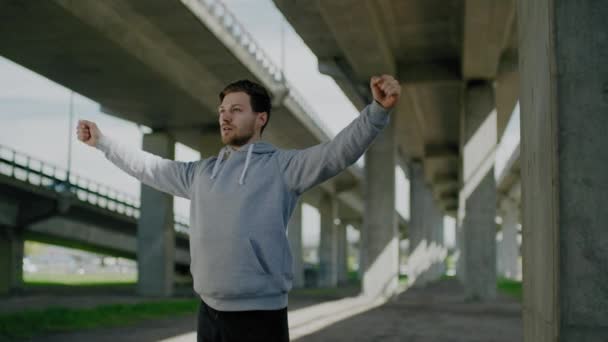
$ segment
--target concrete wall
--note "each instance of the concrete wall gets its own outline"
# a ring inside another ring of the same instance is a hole
[[[562,341],[608,341],[608,234],[606,229],[608,222],[608,149],[608,56],[608,1],[545,0],[518,0],[519,61],[521,80],[521,123],[524,306],[524,340],[529,342]]]

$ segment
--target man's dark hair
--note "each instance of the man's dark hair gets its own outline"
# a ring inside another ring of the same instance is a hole
[[[249,95],[252,109],[255,112],[267,112],[267,121],[261,129],[261,134],[270,120],[271,110],[271,98],[266,88],[259,84],[248,80],[239,80],[228,85],[220,92],[219,97],[221,103],[227,94],[238,92],[244,92]]]

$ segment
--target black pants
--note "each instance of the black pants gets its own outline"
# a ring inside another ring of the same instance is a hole
[[[198,316],[197,339],[198,342],[255,342],[259,341],[270,342],[289,342],[289,335],[287,315],[287,308],[276,310],[231,311],[218,311],[210,307],[201,300]]]

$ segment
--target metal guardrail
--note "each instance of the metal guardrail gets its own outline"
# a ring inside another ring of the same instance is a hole
[[[285,86],[288,90],[288,96],[292,98],[324,133],[327,137],[331,137],[332,133],[312,107],[305,100],[303,96],[286,78],[282,69],[273,63],[271,59],[252,36],[236,18],[236,17],[221,0],[197,0],[206,7],[208,11],[212,14],[221,25],[249,54],[257,63],[261,70],[265,70],[270,75],[276,86]]]
[[[91,180],[74,173],[70,172],[68,181],[68,171],[64,168],[37,159],[8,147],[0,145],[0,173],[23,182],[60,193],[70,192],[81,201],[130,217],[138,218],[140,213],[139,209],[140,203],[138,198],[116,190],[106,185]],[[188,219],[179,215],[174,215],[175,229],[180,232],[188,233]]]

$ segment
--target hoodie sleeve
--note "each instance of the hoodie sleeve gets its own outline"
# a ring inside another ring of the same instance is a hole
[[[199,165],[202,161],[183,162],[166,159],[142,150],[131,148],[108,137],[102,135],[96,144],[96,148],[102,151],[107,159],[123,171],[147,185],[160,191],[168,193],[172,195],[190,199],[190,188]]]
[[[330,141],[319,144],[306,149],[281,151],[278,158],[280,167],[288,187],[300,194],[318,184],[336,175],[357,161],[363,154],[383,128],[388,125],[390,111],[385,109],[374,100],[370,105],[366,106],[359,116],[340,132]]]

